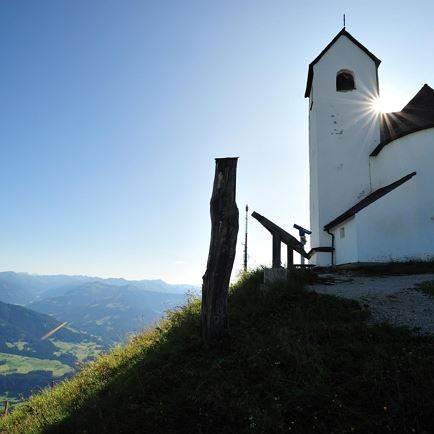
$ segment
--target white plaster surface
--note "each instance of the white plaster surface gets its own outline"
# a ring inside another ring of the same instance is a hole
[[[426,198],[419,196],[417,175],[360,212],[356,217],[358,236],[358,261],[363,262],[375,262],[421,260],[427,260],[434,257],[434,221],[430,218],[434,210],[434,198],[432,193]]]
[[[372,109],[372,101],[377,95],[377,77],[375,64],[368,55],[345,36],[341,36],[314,67],[314,73],[309,104],[312,108],[309,112],[310,193],[311,237],[311,247],[331,246],[331,237],[323,230],[323,226],[350,207],[360,198],[366,196],[370,191],[369,164],[369,154],[379,141],[379,117]],[[351,70],[354,74],[356,89],[348,92],[336,92],[336,73],[343,69]],[[315,255],[312,262],[322,266],[330,263],[330,255]]]
[[[359,262],[358,255],[357,224],[356,219],[357,218],[353,217],[344,222],[333,229],[333,232],[335,236],[335,264],[342,264],[355,262]],[[345,233],[344,239],[341,236],[341,228],[343,228]]]
[[[393,141],[385,146],[377,156],[371,158],[372,184],[373,190],[389,184],[406,175],[414,171],[417,172],[419,195],[433,194],[432,189],[434,177],[434,128],[431,128],[410,134]]]

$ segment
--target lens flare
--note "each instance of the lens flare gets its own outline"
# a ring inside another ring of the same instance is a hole
[[[372,100],[372,110],[376,112],[377,113],[382,113],[386,111],[384,101],[380,98],[376,98]]]

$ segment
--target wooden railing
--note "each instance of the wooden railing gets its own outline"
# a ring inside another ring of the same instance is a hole
[[[252,216],[262,224],[271,234],[273,239],[272,250],[272,268],[281,268],[281,243],[284,243],[287,247],[287,266],[293,265],[293,251],[295,251],[308,260],[310,258],[309,254],[304,249],[303,244],[290,234],[263,216],[256,212],[252,212]]]

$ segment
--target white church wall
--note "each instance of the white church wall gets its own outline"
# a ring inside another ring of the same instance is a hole
[[[309,189],[310,193],[309,199],[310,201],[310,229],[313,233],[310,237],[310,243],[311,247],[319,247],[319,235],[318,231],[319,225],[318,193],[318,164],[317,147],[309,146],[309,153],[310,177],[309,179],[310,185]],[[309,117],[309,140],[316,142],[316,130],[315,125],[311,123]]]
[[[418,182],[423,189],[420,194],[429,194],[434,181],[434,128],[431,128],[413,133],[398,139],[386,145],[376,157],[371,157],[371,173],[373,190],[389,184],[414,171],[417,171]]]
[[[369,153],[379,141],[379,117],[372,110],[372,101],[377,95],[377,75],[375,62],[345,36],[341,36],[315,65],[310,100],[309,126],[310,132],[311,225],[312,232],[311,241],[312,247],[331,246],[331,238],[322,227],[370,192],[369,163]],[[356,90],[342,92],[336,91],[336,75],[342,68],[354,72]],[[328,255],[319,255],[312,261],[320,266],[328,264],[317,262]]]
[[[418,192],[417,175],[411,179],[356,214],[358,250],[358,261],[363,262],[377,262],[404,261],[414,259],[428,259],[434,255],[434,219],[430,219],[434,214],[434,204],[432,196],[428,197],[421,197]]]
[[[355,217],[352,217],[336,227],[331,231],[334,235],[335,251],[335,265],[350,263],[358,261],[358,251],[357,247],[358,243],[357,236],[357,222]]]
[[[429,129],[416,132],[395,140],[384,147],[376,157],[371,157],[371,168],[372,186],[374,190],[389,184],[412,172],[418,172],[419,179],[428,177],[429,179],[434,181],[434,172],[433,168],[434,154],[434,127]]]
[[[417,173],[411,180],[399,187],[394,191],[406,191],[406,185],[410,183],[413,187],[411,197],[403,197],[397,213],[408,218],[404,222],[412,227],[403,228],[403,231],[411,231],[413,235],[408,239],[409,255],[423,259],[434,255],[434,128],[432,128],[407,135],[386,145],[376,157],[371,157],[372,180],[374,188],[379,188],[389,184],[414,171]]]
[[[316,252],[309,261],[310,264],[314,264],[320,266],[331,266],[332,264],[331,253],[329,252]],[[331,236],[329,236],[330,238],[330,248],[331,246]]]

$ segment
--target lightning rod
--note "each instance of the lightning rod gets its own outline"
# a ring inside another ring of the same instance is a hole
[[[245,223],[245,233],[244,252],[244,271],[247,272],[247,266],[248,258],[247,254],[248,250],[248,212],[248,205],[246,205],[245,212],[246,210]]]

